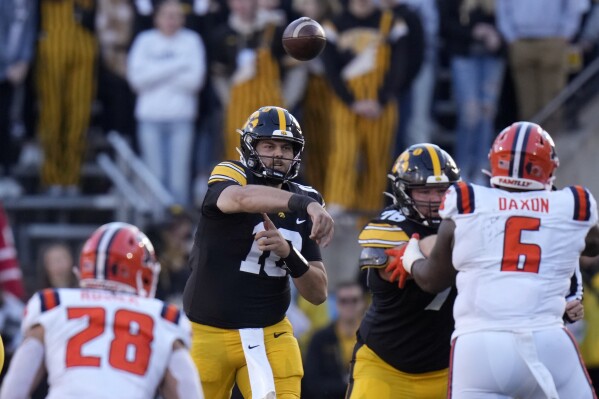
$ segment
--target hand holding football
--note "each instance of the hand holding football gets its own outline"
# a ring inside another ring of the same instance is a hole
[[[286,52],[292,57],[301,61],[308,61],[318,56],[322,51],[326,44],[326,39],[324,30],[319,23],[307,17],[302,17],[291,22],[284,31],[282,37],[283,46]]]

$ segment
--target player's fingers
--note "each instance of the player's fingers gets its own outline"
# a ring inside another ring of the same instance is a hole
[[[266,213],[262,213],[263,218],[264,220],[264,224],[265,230],[271,230],[276,229],[276,227],[272,221],[270,219]]]
[[[407,278],[407,274],[406,273],[402,273],[401,275],[400,273],[399,281],[398,285],[400,289],[403,289],[405,286]]]
[[[263,231],[261,231],[256,234],[255,239],[256,241],[263,238],[268,238],[273,236],[277,234],[276,233],[275,231],[265,230]]]
[[[324,238],[322,239],[320,244],[324,247],[328,246],[328,244],[332,241],[334,234],[334,226],[331,222],[327,227],[326,231],[324,235]]]
[[[325,246],[329,244],[332,239],[334,231],[334,223],[332,219],[328,214],[324,213],[325,214],[320,214],[314,217],[313,222],[313,227],[311,233],[310,238],[314,239],[320,245]]]
[[[311,231],[310,238],[316,241],[320,240],[322,236],[322,230],[323,228],[320,215],[316,215],[313,219],[312,222],[313,222]]]

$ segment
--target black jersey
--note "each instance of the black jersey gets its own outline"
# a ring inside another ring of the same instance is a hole
[[[383,280],[375,268],[368,268],[368,285],[372,293],[372,302],[359,328],[359,338],[383,360],[398,370],[408,373],[422,373],[444,369],[449,366],[450,342],[454,326],[452,311],[457,289],[453,287],[435,295],[424,292],[412,279],[407,281],[404,289],[400,289],[397,284]],[[413,233],[419,233],[421,237],[436,234],[436,229],[427,227],[405,218],[403,214],[394,207],[389,207],[367,225],[360,234],[359,240],[362,247],[390,248],[408,240]]]
[[[283,261],[273,253],[260,251],[254,239],[255,234],[264,230],[262,214],[245,213],[225,214],[219,210],[216,204],[220,193],[230,185],[260,184],[259,179],[241,163],[232,161],[219,163],[214,169],[209,179],[209,187],[201,209],[201,214],[190,259],[191,274],[184,291],[184,308],[190,320],[202,324],[222,328],[260,328],[275,324],[283,319],[290,303],[290,291],[288,271],[282,267]],[[268,215],[282,235],[296,247],[309,262],[322,260],[318,245],[309,236],[313,225],[307,212],[281,213]],[[308,195],[323,203],[321,195],[314,189],[287,181],[282,188],[293,193]]]

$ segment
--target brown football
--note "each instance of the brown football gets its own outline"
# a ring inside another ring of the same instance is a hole
[[[325,31],[319,23],[307,17],[302,17],[291,22],[286,28],[283,33],[282,39],[282,43],[285,50],[291,57],[301,61],[306,61],[314,58],[320,54],[324,48],[326,43]]]

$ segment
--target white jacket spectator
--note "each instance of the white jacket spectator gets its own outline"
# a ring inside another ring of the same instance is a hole
[[[198,94],[204,81],[206,69],[206,61],[204,45],[199,35],[193,31],[183,28],[184,16],[181,4],[176,0],[167,0],[157,7],[154,22],[156,28],[142,33],[136,38],[129,54],[127,76],[131,85],[138,95],[135,114],[138,121],[138,141],[142,157],[149,168],[173,195],[176,201],[186,206],[189,202],[190,173],[194,134],[194,124],[198,107]]]
[[[206,62],[204,45],[199,35],[191,30],[183,28],[171,36],[167,36],[158,29],[154,29],[140,33],[134,42],[129,55],[128,80],[138,96],[135,114],[139,120],[148,120],[159,121],[168,120],[195,119],[197,110],[197,95],[203,84],[206,70]]]

